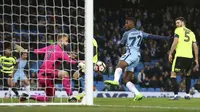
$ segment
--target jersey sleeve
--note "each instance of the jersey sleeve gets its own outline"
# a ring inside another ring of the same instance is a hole
[[[67,53],[63,51],[61,55],[61,58],[68,62],[73,64],[77,63],[77,62],[71,59]]]
[[[181,28],[176,28],[174,32],[174,38],[179,38],[180,30],[179,29]]]
[[[150,34],[146,33],[147,32],[142,32],[142,34],[143,38],[147,38]]]
[[[123,36],[120,43],[123,44],[127,41],[127,40],[128,35],[126,31],[123,35]]]
[[[2,62],[2,56],[0,56],[0,65]]]
[[[194,33],[192,31],[192,42],[195,43],[196,42],[196,38]]]
[[[42,54],[46,53],[51,46],[49,46],[39,49],[35,49],[34,52],[36,54]]]

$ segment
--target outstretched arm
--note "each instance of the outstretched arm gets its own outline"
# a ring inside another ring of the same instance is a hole
[[[36,54],[43,54],[47,52],[50,46],[45,47],[40,49],[35,49],[34,52]]]
[[[72,64],[74,64],[78,62],[73,60],[69,57],[69,55],[68,54],[63,51],[62,58],[63,59],[68,62]]]
[[[160,39],[165,40],[171,38],[168,36],[164,36],[152,35],[151,34],[147,36],[147,38],[156,39]]]
[[[159,39],[163,40],[171,38],[168,36],[162,36],[154,35],[143,32],[142,33],[143,37],[146,38],[155,39]]]

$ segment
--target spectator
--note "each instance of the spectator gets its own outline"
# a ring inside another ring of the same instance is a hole
[[[144,85],[145,81],[145,76],[144,69],[142,69],[141,72],[138,73],[138,82],[140,86]]]
[[[195,83],[194,88],[200,92],[200,80],[198,80],[196,84]]]
[[[165,84],[163,80],[163,79],[162,75],[159,79],[158,84],[161,91],[164,91]]]
[[[153,76],[149,83],[149,87],[156,88],[160,87],[158,86],[159,84],[157,78],[156,80],[156,76]]]

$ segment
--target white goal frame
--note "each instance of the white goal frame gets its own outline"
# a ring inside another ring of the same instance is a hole
[[[85,2],[85,44],[84,42],[85,48],[85,59],[86,63],[85,80],[85,96],[82,101],[81,103],[75,103],[65,102],[57,103],[59,102],[53,103],[55,102],[47,102],[29,103],[6,103],[2,102],[1,101],[0,106],[43,106],[60,105],[94,105],[93,102],[93,42],[93,15],[94,17],[93,10],[93,0],[84,0]]]

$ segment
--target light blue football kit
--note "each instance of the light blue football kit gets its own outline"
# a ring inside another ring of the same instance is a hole
[[[128,68],[127,66],[126,71],[130,71],[134,72],[134,69],[138,64],[140,60],[140,45],[143,39],[148,37],[149,34],[142,31],[137,30],[134,28],[133,28],[128,31],[126,31],[123,35],[123,39],[122,37],[121,43],[126,43],[126,53],[119,59],[122,60],[123,60],[128,63]]]
[[[16,83],[18,79],[19,80],[26,80],[27,78],[24,72],[24,69],[27,63],[27,60],[18,59],[18,68],[14,75],[14,80],[12,81]]]

